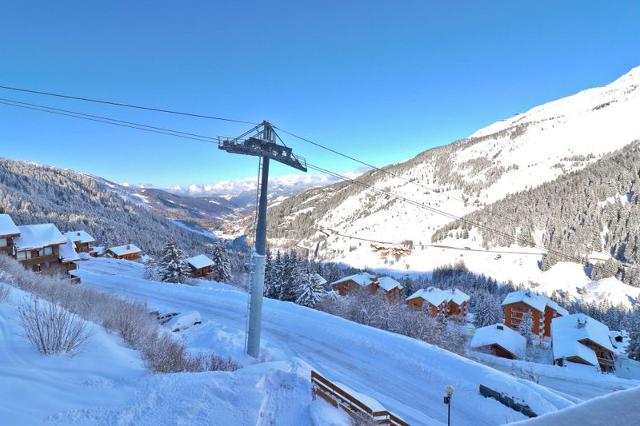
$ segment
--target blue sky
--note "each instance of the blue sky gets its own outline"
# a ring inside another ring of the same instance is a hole
[[[220,1],[6,2],[0,17],[0,84],[9,85],[257,121],[267,118],[277,125],[378,165],[403,160],[433,146],[449,143],[483,126],[552,99],[609,82],[640,63],[640,3],[636,1],[381,1],[315,1],[225,2]],[[212,182],[255,175],[256,161],[220,152],[216,146],[0,105],[1,157],[29,160],[96,174],[116,181],[165,185]],[[171,116],[0,91],[0,97],[43,104],[215,136],[241,134],[247,126]],[[287,137],[286,142],[313,163],[342,172],[356,169],[359,165]],[[275,167],[274,174],[291,174],[290,169]]]

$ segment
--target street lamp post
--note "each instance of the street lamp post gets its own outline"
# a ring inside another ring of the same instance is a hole
[[[451,385],[447,385],[446,389],[446,393],[444,397],[444,402],[447,406],[448,408],[448,421],[446,425],[451,426],[451,401],[453,393],[453,388]]]

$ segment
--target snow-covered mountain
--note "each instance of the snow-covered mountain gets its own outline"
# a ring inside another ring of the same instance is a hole
[[[386,173],[374,170],[357,179],[381,191],[393,193],[440,211],[463,216],[520,191],[529,189],[590,166],[607,154],[627,147],[640,137],[640,66],[605,86],[583,91],[575,95],[542,105],[508,119],[494,123],[453,144],[425,151],[409,161],[385,167]],[[327,187],[309,190],[288,199],[270,209],[270,236],[277,247],[304,246],[318,253],[319,257],[362,267],[380,267],[404,271],[429,271],[436,267],[462,258],[472,270],[493,275],[500,279],[518,281],[541,281],[543,273],[538,266],[543,254],[539,248],[510,246],[506,253],[489,253],[483,245],[482,237],[473,229],[467,239],[462,231],[434,244],[431,239],[435,232],[453,220],[450,216],[390,197],[355,183],[338,183]],[[533,236],[538,243],[543,243],[546,229],[537,229]]]
[[[173,223],[163,215],[146,206],[136,195],[137,190],[119,185],[101,178],[54,167],[27,162],[0,159],[0,211],[11,215],[17,224],[27,224],[49,222],[56,224],[62,231],[86,230],[96,238],[98,244],[107,246],[120,244],[133,243],[141,247],[147,253],[158,254],[167,240],[176,240],[183,249],[188,252],[201,253],[212,240],[199,233],[195,233]]]
[[[168,191],[178,195],[197,197],[211,196],[220,197],[229,200],[235,200],[237,205],[244,205],[245,203],[238,200],[244,200],[249,193],[250,203],[255,203],[256,181],[256,177],[249,177],[241,179],[221,181],[216,183],[206,184],[194,184],[186,186],[182,186],[178,185],[167,189]],[[293,195],[297,193],[312,188],[327,185],[336,182],[335,178],[323,175],[311,174],[305,174],[301,175],[291,175],[271,177],[269,183],[270,197],[276,199]]]

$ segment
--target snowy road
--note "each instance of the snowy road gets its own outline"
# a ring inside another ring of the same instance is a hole
[[[452,384],[456,390],[451,411],[457,425],[484,425],[501,424],[524,417],[493,400],[480,397],[478,387],[481,383],[524,400],[538,413],[549,412],[572,404],[568,400],[545,388],[510,376],[419,341],[357,324],[327,314],[288,303],[265,299],[262,340],[264,360],[283,360],[298,357],[304,360],[329,378],[343,383],[378,400],[389,409],[414,424],[446,424],[446,412],[442,397],[446,384]],[[106,259],[98,259],[81,263],[79,271],[83,284],[124,297],[146,302],[150,307],[170,311],[199,311],[204,322],[197,330],[186,334],[191,348],[221,350],[240,357],[243,349],[247,295],[230,286],[206,283],[199,287],[158,283],[142,279],[142,265]]]

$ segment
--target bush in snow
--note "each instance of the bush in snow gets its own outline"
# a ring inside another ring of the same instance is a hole
[[[190,280],[191,275],[190,270],[185,261],[185,257],[182,251],[177,246],[176,241],[168,241],[165,246],[159,266],[161,282],[184,283]]]
[[[54,303],[50,303],[34,297],[22,304],[19,308],[20,320],[26,337],[42,354],[56,354],[62,352],[74,354],[87,339],[89,335],[85,322],[80,318]]]
[[[15,260],[6,256],[0,256],[0,273],[4,272],[2,279],[8,283],[43,298],[60,306],[52,305],[74,318],[73,313],[86,320],[100,324],[107,329],[117,332],[129,346],[140,351],[143,359],[150,370],[159,373],[189,371],[233,370],[238,367],[231,361],[222,359],[212,354],[198,355],[190,354],[183,342],[174,339],[169,332],[160,327],[155,316],[151,315],[146,305],[126,301],[113,296],[80,286],[72,285],[66,280],[35,273],[26,269]],[[25,318],[48,318],[32,314],[32,308],[25,307]],[[31,321],[34,326],[41,323]],[[73,347],[67,344],[61,347]],[[60,324],[57,319],[53,324]],[[164,359],[168,364],[161,364]],[[68,331],[74,331],[72,326]],[[37,329],[34,336],[38,336]]]
[[[0,303],[2,303],[7,300],[8,297],[10,293],[10,291],[9,287],[4,285],[0,285]]]

